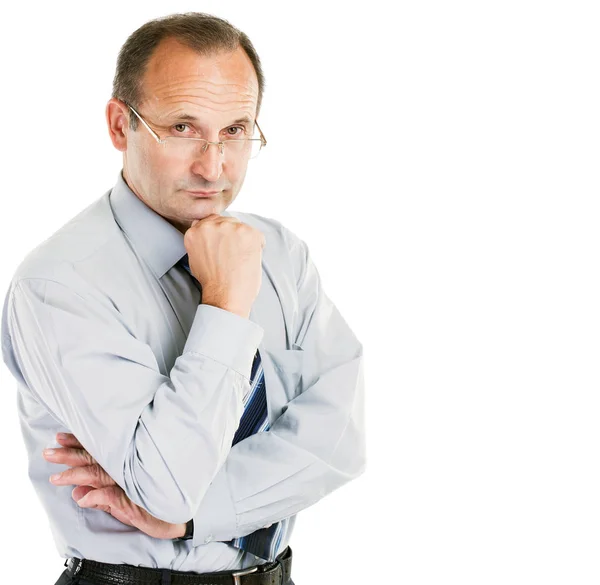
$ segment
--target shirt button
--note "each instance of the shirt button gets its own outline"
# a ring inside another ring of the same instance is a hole
[[[209,534],[205,539],[205,543],[210,543],[213,539],[213,535],[211,534]]]

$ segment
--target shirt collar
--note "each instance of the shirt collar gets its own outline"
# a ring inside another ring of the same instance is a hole
[[[187,252],[183,243],[184,235],[163,217],[148,206],[129,188],[120,171],[115,185],[111,191],[109,200],[116,222],[131,242],[134,248],[151,268],[157,278],[160,278],[178,262]],[[222,211],[220,215],[231,216],[227,211]]]

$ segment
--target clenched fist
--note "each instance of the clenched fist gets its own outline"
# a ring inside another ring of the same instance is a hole
[[[234,217],[228,217],[217,214],[212,214],[199,220],[194,220],[184,236],[184,245],[188,253],[188,259],[191,272],[202,286],[202,303],[219,307],[247,318],[253,303],[260,289],[262,273],[261,267],[262,251],[265,245],[265,237],[260,231]]]

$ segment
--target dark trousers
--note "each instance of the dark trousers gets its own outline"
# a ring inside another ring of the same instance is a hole
[[[97,585],[86,580],[75,577],[74,579],[70,577],[67,573],[65,569],[56,582],[55,585]],[[290,579],[287,585],[294,585],[294,582]]]

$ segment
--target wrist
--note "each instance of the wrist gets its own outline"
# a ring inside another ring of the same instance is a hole
[[[173,524],[168,537],[170,539],[183,538],[186,532],[187,523],[182,523],[180,524]]]
[[[248,309],[244,309],[237,307],[230,303],[202,296],[201,304],[205,304],[210,305],[235,314],[245,318],[249,318],[250,311]]]

